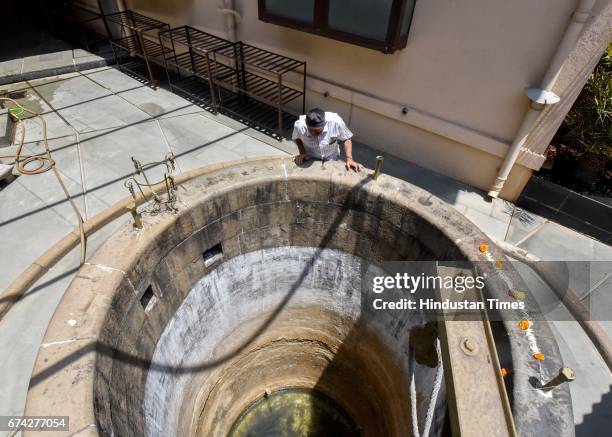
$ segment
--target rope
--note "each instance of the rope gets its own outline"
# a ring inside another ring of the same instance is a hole
[[[420,437],[418,422],[417,403],[417,397],[415,384],[414,371],[414,367],[416,363],[414,357],[414,352],[412,349],[411,355],[411,359],[409,368],[410,374],[410,390],[411,412],[413,433],[413,437]]]
[[[441,351],[440,340],[436,338],[436,351],[438,359],[438,366],[431,395],[427,413],[426,418],[425,424],[422,435],[423,437],[427,437],[429,433],[432,422],[438,395],[442,384],[443,370],[442,358]]]
[[[0,155],[0,157],[6,157],[13,158],[15,162],[15,167],[19,173],[26,175],[34,175],[43,173],[47,171],[52,170],[66,198],[69,202],[76,216],[80,235],[80,262],[81,266],[85,262],[86,252],[86,238],[83,225],[84,220],[78,208],[67,189],[52,157],[48,142],[48,136],[46,120],[39,114],[24,107],[16,101],[10,98],[4,97],[0,97],[0,102],[9,102],[16,106],[9,109],[10,114],[17,119],[17,126],[20,127],[20,135],[16,151],[13,155]],[[44,154],[34,155],[22,155],[22,150],[25,140],[25,124],[20,116],[27,112],[39,120],[42,126],[43,142],[45,150]]]
[[[436,342],[435,346],[438,359],[438,365],[427,410],[425,421],[422,434],[419,431],[417,405],[417,399],[415,383],[414,368],[416,362],[414,358],[414,350],[411,355],[410,374],[410,390],[411,410],[413,434],[414,437],[428,437],[433,420],[434,413],[437,400],[442,383],[443,372],[443,368],[441,352],[440,340],[436,338]]]

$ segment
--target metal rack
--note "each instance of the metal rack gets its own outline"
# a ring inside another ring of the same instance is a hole
[[[246,118],[258,124],[267,123],[263,126],[274,128],[279,139],[283,138],[283,128],[291,117],[284,109],[286,104],[298,98],[302,97],[302,113],[305,112],[306,68],[306,62],[301,61],[268,51],[239,41],[231,46],[222,47],[212,52],[214,63],[233,67],[235,74],[217,77],[215,82],[218,87],[230,92],[229,99],[223,100],[223,93],[219,92],[221,107],[237,116]],[[287,73],[300,74],[302,88],[298,89],[284,81]],[[271,111],[276,114],[271,119]],[[272,121],[275,117],[276,122]]]
[[[170,88],[174,91],[204,105],[210,105],[215,114],[218,110],[218,96],[214,89],[214,83],[217,79],[236,74],[236,70],[227,65],[215,62],[211,58],[210,53],[218,49],[235,46],[232,42],[189,26],[183,26],[159,33],[159,44],[166,49],[163,53],[163,59],[167,74]]]
[[[169,24],[146,16],[130,10],[105,15],[106,22],[116,24],[119,28],[117,37],[109,30],[110,40],[116,62],[120,69],[128,71],[149,81],[154,86],[158,85],[154,69],[155,65],[164,66],[164,53],[171,50],[160,44],[158,34],[163,31],[171,29]]]
[[[45,19],[47,26],[52,32],[69,41],[83,47],[90,52],[95,52],[99,50],[101,45],[107,46],[108,40],[108,30],[99,0],[97,10],[94,10],[89,3],[82,3],[78,1],[64,0],[53,0],[49,1],[41,2],[45,12]]]

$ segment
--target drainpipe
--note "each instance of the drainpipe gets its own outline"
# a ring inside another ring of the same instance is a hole
[[[240,23],[242,18],[240,14],[234,9],[234,0],[218,0],[218,6],[217,11],[220,13],[225,15],[226,20],[226,24],[227,36],[230,41],[235,42],[237,41],[236,25]]]
[[[564,35],[557,49],[556,53],[542,82],[540,88],[529,88],[525,90],[525,94],[531,101],[531,105],[524,118],[513,142],[500,168],[496,179],[488,195],[493,198],[497,198],[504,185],[513,166],[535,123],[542,111],[546,106],[558,103],[560,99],[552,90],[561,72],[564,62],[576,43],[585,23],[590,16],[596,0],[581,0],[573,15]]]

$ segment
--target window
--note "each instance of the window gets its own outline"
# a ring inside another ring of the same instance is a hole
[[[222,258],[223,254],[222,246],[220,243],[205,251],[202,255],[204,261],[205,267],[208,267]]]
[[[140,300],[142,306],[145,311],[149,310],[151,308],[155,301],[154,299],[155,297],[153,290],[152,285],[149,285],[141,297]]]
[[[313,33],[351,43],[379,50],[385,53],[391,53],[406,46],[414,9],[415,0],[259,0],[259,16],[260,20]]]
[[[299,1],[291,0],[266,0],[265,3],[266,10],[271,14],[312,25],[314,21],[314,9],[315,0],[297,0]]]

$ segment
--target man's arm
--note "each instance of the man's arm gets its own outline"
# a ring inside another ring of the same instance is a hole
[[[296,157],[295,155],[294,162],[295,160],[296,164],[300,165],[305,161],[309,159],[308,155],[307,155],[302,141],[300,138],[296,138],[294,141],[298,147],[299,153]]]
[[[346,166],[347,170],[352,169],[356,171],[360,171],[363,169],[363,165],[353,160],[352,153],[352,141],[350,138],[344,141],[344,147],[346,158]]]
[[[304,146],[302,140],[299,138],[298,138],[294,140],[298,148],[299,152],[299,154],[306,154]]]

